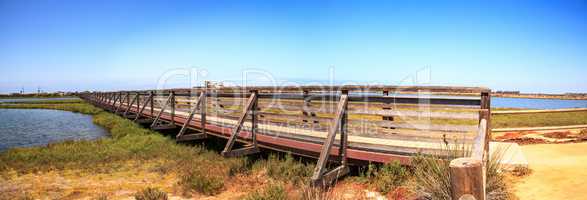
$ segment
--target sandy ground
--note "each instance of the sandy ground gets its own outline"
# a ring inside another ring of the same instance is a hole
[[[520,200],[537,200],[541,199],[548,200],[572,200],[587,199],[587,142],[582,143],[558,144],[547,144],[527,145],[521,147],[529,163],[530,168],[533,170],[532,174],[520,180],[516,184],[516,194]]]
[[[225,187],[220,194],[209,196],[193,193],[186,196],[182,191],[181,187],[177,185],[178,179],[177,175],[173,173],[159,173],[152,170],[152,163],[140,165],[128,162],[119,169],[102,173],[90,173],[78,170],[61,170],[24,174],[17,174],[14,170],[0,175],[0,200],[9,199],[14,199],[25,196],[43,200],[56,199],[70,200],[77,199],[94,199],[104,195],[113,200],[133,200],[134,193],[148,187],[158,188],[168,193],[170,200],[196,199],[213,200],[231,200],[241,199],[253,191],[260,190],[270,183],[265,171],[256,174],[240,175],[235,176],[225,182]],[[364,185],[343,181],[336,186],[333,190],[324,194],[329,199],[385,199],[381,194],[370,191]],[[301,188],[291,185],[286,185],[286,193],[294,197],[299,194]],[[390,199],[398,199],[392,197],[390,192]]]

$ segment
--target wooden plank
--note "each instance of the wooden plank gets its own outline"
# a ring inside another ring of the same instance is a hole
[[[271,92],[300,92],[306,91],[313,92],[317,91],[326,92],[336,92],[344,90],[351,92],[355,92],[359,91],[364,92],[371,92],[376,91],[380,92],[387,91],[393,93],[391,94],[406,92],[426,92],[461,93],[474,93],[489,92],[489,88],[479,87],[462,87],[440,86],[404,86],[382,85],[339,85],[337,86],[315,85],[309,86],[252,86],[242,87],[238,86],[230,87],[218,87],[213,89],[218,92],[247,92],[253,90],[259,91],[260,93]],[[209,88],[178,88],[172,90],[177,91],[196,91],[204,89],[211,89]]]

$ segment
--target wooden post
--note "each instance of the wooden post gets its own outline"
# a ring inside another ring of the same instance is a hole
[[[150,105],[150,116],[153,116],[154,112],[154,101],[155,95],[153,91],[150,91],[150,93],[151,97],[149,101]]]
[[[485,163],[488,159],[489,153],[489,144],[492,138],[491,125],[491,99],[490,92],[482,92],[481,95],[481,108],[479,116],[479,121],[480,123],[483,118],[487,121],[486,128],[485,147],[484,151],[485,151],[484,161]]]
[[[333,182],[338,178],[346,175],[349,171],[346,161],[346,151],[347,143],[346,128],[347,114],[346,116],[348,101],[348,91],[342,91],[335,116],[333,125],[329,131],[324,143],[316,166],[314,170],[313,175],[311,179],[311,184],[314,186],[324,186],[329,185]],[[326,166],[330,155],[330,151],[336,138],[336,133],[341,130],[341,144],[339,154],[342,158],[341,159],[341,165],[330,171],[326,172]]]
[[[204,93],[201,100],[201,119],[201,127],[202,127],[201,131],[203,135],[206,135],[206,112],[207,106],[206,108],[207,100],[207,90],[204,90],[203,93]]]
[[[205,104],[205,98],[206,94],[204,90],[203,92],[201,92],[197,100],[196,101],[195,105],[192,104],[193,106],[185,122],[176,136],[176,140],[180,141],[191,140],[202,139],[206,138],[205,131],[201,131],[203,132],[202,133],[194,134],[184,135],[187,130],[189,123],[193,118],[194,114],[199,110],[202,112],[205,112],[201,109],[204,108],[203,103]],[[203,123],[202,125],[202,130],[204,129]],[[206,119],[201,119],[202,121]],[[187,137],[182,137],[185,136]]]
[[[482,161],[478,159],[472,158],[458,158],[450,161],[450,172],[451,192],[451,196],[453,200],[475,199],[476,200],[485,200],[483,178]]]
[[[171,91],[172,97],[170,104],[171,102],[171,121],[174,125],[175,121],[175,111],[176,107],[175,92],[173,91]]]
[[[225,157],[232,157],[246,155],[256,153],[260,151],[256,144],[257,144],[256,139],[255,132],[251,131],[253,142],[251,146],[233,150],[234,143],[237,139],[239,133],[242,128],[247,115],[252,109],[256,105],[257,99],[257,91],[253,91],[246,104],[241,114],[237,123],[232,129],[232,132],[223,151],[220,153]],[[252,121],[253,127],[256,126],[256,121]],[[256,114],[253,111],[252,114]]]

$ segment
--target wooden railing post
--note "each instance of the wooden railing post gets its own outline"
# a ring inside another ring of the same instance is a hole
[[[123,115],[125,117],[127,117],[128,112],[130,111],[131,107],[133,107],[134,103],[137,102],[140,94],[138,91],[135,96],[128,106],[126,110]],[[138,109],[139,106],[138,105],[140,104],[137,104],[137,111]]]
[[[144,102],[143,106],[139,108],[139,109],[135,118],[136,119],[132,120],[136,122],[143,114],[144,109],[145,111],[146,106],[150,103],[152,103],[152,99],[154,98],[154,94],[151,90],[151,92],[149,92],[149,96],[147,98]],[[140,106],[140,100],[139,98],[138,106]],[[151,105],[151,111],[153,106]],[[152,116],[152,115],[153,114],[149,115]]]
[[[470,157],[465,158],[459,158],[455,159],[450,162],[450,171],[451,191],[452,199],[455,200],[485,200],[484,188],[483,171],[482,166],[483,164],[481,160]]]
[[[170,104],[171,108],[171,120],[173,124],[175,120],[176,101],[175,92],[173,91],[170,92],[173,94],[171,100],[171,106]]]
[[[116,107],[115,114],[118,114],[119,109],[122,107],[124,99],[126,99],[126,97],[123,98],[122,96],[122,92],[120,92],[120,96],[119,105]],[[124,95],[128,96],[128,92],[127,94]]]
[[[150,116],[153,116],[154,112],[154,103],[155,93],[152,91],[150,91],[150,93],[151,97],[149,101],[150,107]]]
[[[489,144],[492,138],[491,121],[491,98],[490,91],[486,91],[481,93],[481,108],[479,117],[479,121],[480,123],[483,118],[487,121],[486,128],[486,134],[485,143],[486,141],[485,150],[485,154],[489,156]]]
[[[311,184],[314,186],[324,186],[332,184],[336,179],[346,175],[349,171],[347,164],[346,152],[347,146],[347,134],[346,130],[348,97],[348,91],[342,91],[333,124],[328,134],[323,146],[315,169],[312,177]],[[336,137],[336,134],[339,130],[341,133],[341,144],[339,148],[339,155],[341,158],[341,165],[330,171],[326,173],[326,166],[330,153],[332,147]]]
[[[202,129],[201,133],[193,134],[185,134],[186,131],[190,121],[192,121],[193,117],[195,114],[197,110],[199,110],[203,113],[205,113],[205,109],[204,111],[205,106],[206,92],[202,91],[199,96],[195,104],[191,110],[186,120],[180,130],[176,136],[176,140],[179,141],[193,140],[206,138],[205,127],[204,128],[205,122],[205,115],[203,114],[201,118],[202,124]]]
[[[251,122],[252,126],[251,137],[254,143],[250,146],[244,147],[239,149],[233,150],[234,143],[235,143],[242,128],[245,120],[248,114],[250,113],[255,116],[256,112],[251,112],[254,107],[256,110],[257,98],[257,91],[250,91],[252,92],[250,96],[236,125],[232,129],[232,133],[224,149],[221,154],[226,157],[232,157],[246,155],[256,153],[260,151],[256,144],[257,144],[256,138],[256,134],[254,129],[257,125],[256,124],[256,117],[252,117],[253,121]]]
[[[152,128],[150,129],[157,130],[173,128],[175,127],[175,122],[173,121],[168,125],[161,125],[160,122],[160,118],[161,116],[165,111],[169,104],[173,104],[174,98],[175,95],[173,91],[170,91],[169,97],[167,99],[164,104],[161,108],[155,119],[152,123],[150,127]]]

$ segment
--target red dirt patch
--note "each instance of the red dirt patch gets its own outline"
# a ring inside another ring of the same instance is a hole
[[[538,144],[542,144],[547,143],[545,140],[533,138],[513,138],[515,139],[503,140],[506,142],[512,142],[516,143],[520,145]]]
[[[572,133],[569,131],[556,131],[554,132],[550,132],[544,133],[545,138],[546,137],[559,139],[568,138],[570,137],[568,136]]]
[[[496,137],[495,139],[500,140],[509,140],[518,139],[525,135],[532,134],[536,133],[533,131],[524,131],[522,132],[508,132],[501,136]]]

